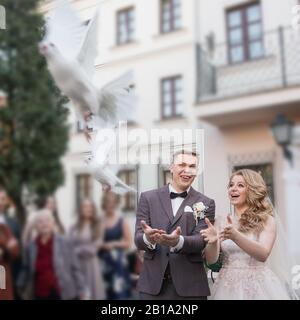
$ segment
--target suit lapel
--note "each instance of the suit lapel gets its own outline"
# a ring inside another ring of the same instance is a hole
[[[183,215],[185,206],[191,206],[196,202],[199,197],[199,194],[191,187],[186,198],[184,200],[180,206],[172,222],[172,225],[170,226],[174,226],[181,217]]]
[[[172,222],[174,218],[173,214],[171,201],[169,193],[169,187],[170,186],[166,185],[158,193],[162,206],[170,221],[171,222]]]

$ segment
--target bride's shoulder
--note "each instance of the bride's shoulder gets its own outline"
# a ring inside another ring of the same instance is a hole
[[[265,222],[264,230],[267,231],[276,231],[276,225],[275,216],[274,218],[273,214],[269,214]]]
[[[271,224],[275,224],[275,220],[274,213],[270,213],[272,214],[268,214],[266,221],[266,223]]]

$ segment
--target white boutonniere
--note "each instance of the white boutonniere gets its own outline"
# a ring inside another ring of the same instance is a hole
[[[205,214],[207,211],[209,207],[206,206],[202,203],[204,202],[198,202],[194,204],[193,203],[192,209],[193,207],[193,213],[196,224],[198,223],[200,219],[204,219],[205,218]]]

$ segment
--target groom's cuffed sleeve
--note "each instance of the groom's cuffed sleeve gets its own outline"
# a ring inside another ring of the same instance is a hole
[[[156,248],[156,244],[153,244],[147,240],[145,233],[144,232],[143,237],[144,243],[147,245],[148,249],[153,250]]]
[[[204,219],[201,219],[193,231],[191,235],[187,236],[184,236],[184,241],[182,249],[180,253],[186,254],[193,253],[201,253],[205,247],[206,244],[203,238],[200,233],[200,231],[207,228],[207,226]],[[206,213],[205,216],[212,222],[214,221],[215,213],[215,201],[211,200],[209,204],[207,205],[209,208]]]
[[[184,244],[184,237],[182,236],[180,236],[179,240],[176,246],[174,247],[170,247],[170,252],[175,252],[175,253],[181,250]]]
[[[135,236],[134,241],[136,246],[138,250],[151,250],[151,251],[155,250],[156,246],[147,244],[142,227],[141,226],[141,221],[144,220],[147,224],[151,226],[150,219],[150,211],[148,201],[145,196],[144,193],[141,193],[140,198],[138,204],[136,220],[135,231]]]

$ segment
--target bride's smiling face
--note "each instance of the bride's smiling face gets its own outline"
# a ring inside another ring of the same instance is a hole
[[[244,179],[241,175],[237,175],[233,176],[229,184],[228,189],[228,193],[231,204],[235,206],[242,206],[246,204],[247,196],[247,187],[246,183]]]

